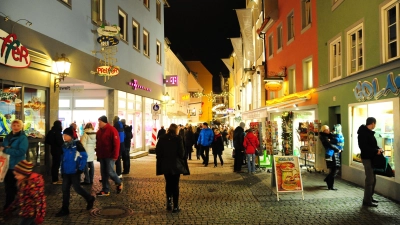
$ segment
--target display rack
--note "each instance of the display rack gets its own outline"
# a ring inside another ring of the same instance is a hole
[[[304,154],[304,164],[300,165],[301,168],[306,168],[308,172],[316,171],[315,164],[312,165],[310,162],[313,158],[315,163],[318,137],[318,132],[320,125],[319,121],[318,120],[314,120],[314,122],[300,122],[298,131],[299,133],[301,146],[300,149],[300,154]]]

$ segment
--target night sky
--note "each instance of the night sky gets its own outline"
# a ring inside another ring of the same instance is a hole
[[[208,69],[213,76],[213,92],[220,92],[219,75],[221,72],[224,77],[229,77],[229,71],[220,58],[228,58],[233,50],[231,42],[228,38],[240,37],[240,29],[238,20],[235,9],[240,9],[245,8],[245,0],[167,0],[171,8],[165,8],[165,36],[171,41],[171,48],[174,53],[179,56],[185,61],[201,61],[204,66]]]

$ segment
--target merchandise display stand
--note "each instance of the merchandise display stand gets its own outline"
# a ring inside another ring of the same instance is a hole
[[[273,162],[273,155],[277,154],[278,152],[277,146],[278,147],[279,146],[277,142],[278,142],[278,125],[276,121],[266,121],[266,131],[264,141],[265,141],[266,151],[264,152],[264,156],[262,161],[260,161],[260,167],[267,171],[268,172],[272,172]]]
[[[308,164],[306,162],[313,158],[315,163],[316,156],[316,152],[318,140],[318,130],[320,126],[320,124],[318,120],[314,120],[314,122],[303,122],[299,124],[299,128],[300,142],[303,144],[300,148],[300,154],[304,154],[304,164],[299,166],[302,168],[306,168],[308,172],[316,171],[315,164],[314,162],[314,165]]]

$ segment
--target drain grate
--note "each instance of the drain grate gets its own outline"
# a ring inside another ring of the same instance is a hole
[[[91,216],[99,218],[112,219],[119,218],[123,218],[131,215],[134,213],[133,210],[130,209],[122,206],[110,206],[112,207],[107,207],[100,209],[94,209],[90,212]]]

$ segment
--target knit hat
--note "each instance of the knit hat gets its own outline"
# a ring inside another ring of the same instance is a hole
[[[243,122],[241,122],[240,125],[240,127],[244,128],[245,127],[245,123]]]
[[[108,120],[106,116],[104,115],[100,117],[97,119],[105,123],[108,123]]]
[[[325,125],[324,124],[321,128],[321,132],[325,132],[324,131],[329,129],[329,126]]]
[[[32,173],[33,163],[25,160],[21,160],[16,166],[15,164],[14,171],[17,172],[23,175],[28,176]]]
[[[64,129],[63,134],[69,135],[70,137],[74,138],[74,136],[73,131],[71,127],[67,127],[69,128]]]

